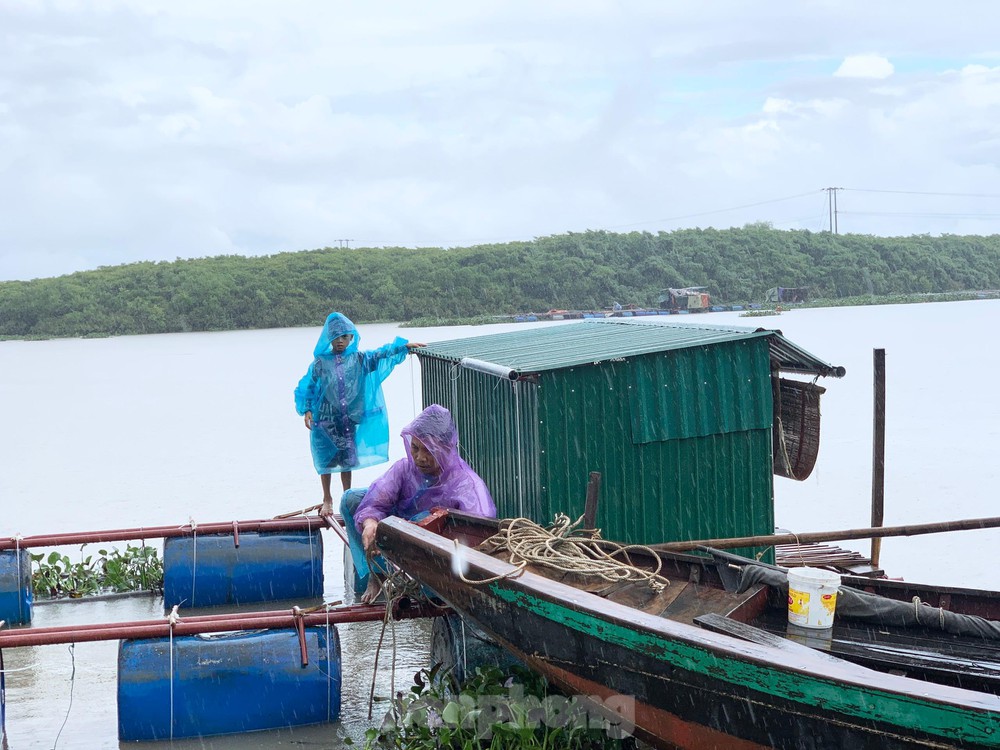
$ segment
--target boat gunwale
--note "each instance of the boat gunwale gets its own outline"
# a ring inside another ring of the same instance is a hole
[[[1000,696],[886,673],[823,653],[797,650],[793,652],[737,639],[728,635],[713,633],[697,626],[646,613],[528,571],[510,578],[515,566],[468,547],[463,558],[469,566],[468,576],[476,571],[485,578],[502,577],[488,585],[493,595],[503,598],[499,592],[506,587],[514,593],[528,594],[559,607],[607,622],[631,631],[642,631],[654,637],[704,651],[713,658],[726,659],[836,687],[848,686],[861,693],[897,702],[910,703],[984,716],[1000,713]],[[454,542],[446,536],[399,519],[387,518],[380,523],[377,537],[382,547],[392,534],[415,541],[433,555],[450,563]],[[790,697],[763,690],[760,684],[733,678],[722,665],[713,676],[722,681],[786,699]],[[868,718],[901,726],[890,718],[868,712]],[[384,550],[392,560],[391,542]],[[932,734],[954,739],[950,732]],[[797,702],[810,706],[803,695]],[[994,741],[1000,745],[1000,736]]]

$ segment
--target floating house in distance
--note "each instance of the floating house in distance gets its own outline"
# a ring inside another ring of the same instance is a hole
[[[808,296],[808,287],[791,288],[783,287],[776,287],[768,290],[766,293],[765,301],[769,303],[799,304],[807,302]]]
[[[708,287],[698,286],[700,287],[669,288],[662,291],[658,297],[657,302],[659,308],[676,312],[686,311],[691,312],[705,312],[711,308],[711,296],[705,291]]]
[[[774,533],[773,473],[804,479],[815,461],[819,435],[819,398],[824,389],[807,380],[822,376],[843,377],[845,370],[826,363],[791,343],[777,330],[684,324],[652,319],[579,322],[435,343],[417,351],[422,367],[423,404],[439,403],[452,410],[460,431],[463,455],[490,486],[501,517],[525,517],[547,525],[560,511],[575,519],[584,513],[589,472],[600,472],[602,479],[596,526],[605,538],[637,544]],[[788,374],[806,376],[805,381],[782,377]]]

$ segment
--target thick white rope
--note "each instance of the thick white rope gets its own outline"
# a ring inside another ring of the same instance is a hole
[[[644,582],[656,592],[669,585],[669,580],[659,574],[661,563],[655,552],[645,545],[624,545],[601,539],[598,532],[576,532],[577,527],[582,523],[583,517],[572,523],[567,515],[559,513],[550,527],[543,527],[526,518],[506,519],[502,521],[500,531],[480,545],[495,550],[505,550],[510,554],[510,563],[522,569],[528,565],[537,565],[584,576],[594,576],[610,582]],[[629,554],[640,551],[657,561],[655,570],[650,571],[634,565]],[[506,575],[517,575],[519,570]]]

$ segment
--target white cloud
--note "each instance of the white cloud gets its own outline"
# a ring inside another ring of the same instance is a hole
[[[0,3],[0,143],[0,280],[63,273],[125,262],[236,252],[258,254],[325,246],[348,236],[358,244],[453,245],[521,239],[589,228],[667,230],[690,225],[738,226],[756,220],[822,229],[822,187],[829,185],[961,193],[999,193],[1000,83],[993,30],[1000,24],[1000,9],[979,5],[974,26],[958,6],[946,16],[930,1],[874,4],[852,0],[824,3],[673,5],[651,0],[482,4],[435,0],[417,5],[395,0],[376,7],[305,0],[232,4],[214,0],[104,0],[100,3]],[[867,233],[902,234],[944,231],[999,232],[997,220],[948,219],[946,206],[900,196],[843,194],[840,201],[869,211],[845,216],[840,228]],[[811,191],[818,197],[735,211],[726,208]],[[990,213],[968,198],[961,213]],[[906,205],[916,215],[905,219],[888,211]]]
[[[894,66],[887,58],[872,54],[847,56],[833,75],[840,77],[857,78],[884,79],[894,74]]]

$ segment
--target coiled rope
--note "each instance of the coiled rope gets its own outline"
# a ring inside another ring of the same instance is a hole
[[[526,518],[503,519],[500,523],[500,531],[482,543],[479,549],[509,552],[510,563],[517,567],[508,577],[516,576],[528,565],[544,567],[585,577],[596,577],[612,583],[625,582],[645,582],[653,591],[660,592],[671,582],[660,574],[662,564],[659,557],[650,547],[643,545],[625,545],[599,538],[599,530],[577,530],[583,520],[583,515],[573,523],[566,514],[558,513],[550,527],[543,527]],[[632,555],[640,551],[657,562],[654,570],[639,567],[632,561]],[[475,585],[497,580],[470,581],[463,576],[462,580]]]

